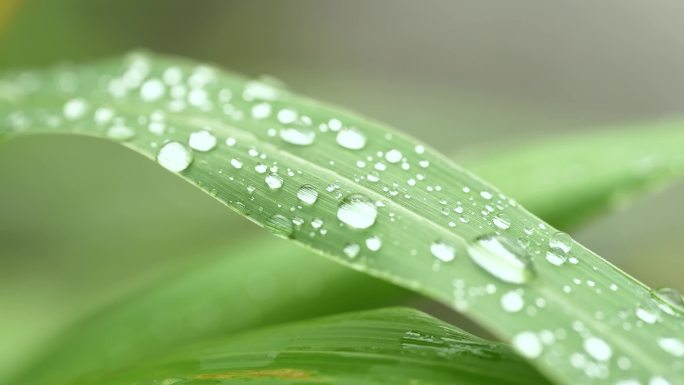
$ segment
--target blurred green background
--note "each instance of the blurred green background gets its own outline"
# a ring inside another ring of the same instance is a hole
[[[544,1],[368,1],[82,0],[0,0],[0,68],[37,67],[65,61],[80,61],[114,55],[139,47],[209,61],[245,74],[271,74],[299,93],[343,106],[392,125],[463,161],[484,149],[509,148],[550,137],[622,124],[682,116],[684,95],[684,3],[678,0],[650,1],[629,0],[548,2]],[[171,271],[194,263],[198,252],[236,243],[253,242],[266,235],[199,191],[144,159],[116,145],[85,138],[37,137],[23,138],[0,146],[0,342],[0,380],[21,366],[39,346],[76,319]],[[598,219],[571,234],[591,248],[650,285],[684,289],[681,226],[684,183],[638,201],[636,205]]]

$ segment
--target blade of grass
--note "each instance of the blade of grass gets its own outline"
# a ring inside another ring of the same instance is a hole
[[[478,338],[420,312],[408,309],[397,308],[347,314],[260,330],[219,340],[190,349],[186,348],[154,364],[140,365],[130,370],[86,377],[77,383],[111,385],[135,384],[240,383],[248,380],[263,383],[283,384],[298,383],[355,384],[414,384],[418,383],[478,385],[549,384],[541,375],[504,345],[492,343]]]
[[[643,285],[556,231],[487,184],[416,142],[380,125],[293,94],[263,82],[251,81],[189,62],[134,55],[128,59],[38,74],[8,75],[3,83],[3,115],[8,117],[7,134],[51,132],[91,135],[117,140],[151,158],[158,157],[162,164],[279,236],[291,238],[349,266],[423,293],[462,311],[508,341],[549,376],[563,383],[602,383],[627,379],[649,380],[654,374],[681,380],[678,349],[682,327],[678,312],[657,298]],[[307,185],[311,185],[319,194],[314,206],[306,206],[312,195]],[[214,135],[220,139],[219,148],[204,152]],[[174,84],[180,76],[188,85],[167,88],[161,80]],[[193,132],[196,152],[189,151],[185,143]],[[682,155],[667,159],[673,166],[682,164]],[[646,307],[654,322],[646,322],[640,309]],[[263,175],[259,162],[271,168]]]
[[[664,122],[600,129],[596,132],[541,141],[511,148],[487,149],[473,152],[474,156],[461,159],[467,167],[482,177],[492,182],[504,192],[515,198],[532,212],[556,226],[567,227],[576,225],[597,214],[618,206],[622,207],[635,197],[647,191],[660,188],[684,173],[680,162],[671,162],[682,154],[682,139],[684,132],[681,121],[662,121]]]

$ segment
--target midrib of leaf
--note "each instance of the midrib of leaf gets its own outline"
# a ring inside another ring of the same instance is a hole
[[[572,254],[580,260],[579,265],[549,266],[543,257],[548,239],[555,231],[481,181],[457,167],[429,149],[420,158],[412,152],[415,142],[394,133],[391,140],[384,135],[390,130],[370,122],[282,92],[283,99],[272,103],[275,109],[291,106],[312,116],[338,117],[346,123],[360,128],[376,148],[398,148],[413,161],[413,167],[426,175],[427,182],[416,188],[407,188],[414,198],[402,202],[401,192],[396,198],[380,194],[380,186],[392,188],[392,180],[402,182],[408,173],[388,171],[376,191],[365,183],[357,183],[351,175],[360,176],[351,164],[358,154],[328,144],[323,139],[313,148],[297,148],[299,155],[282,150],[263,132],[264,122],[235,122],[253,133],[244,137],[283,167],[290,167],[289,161],[299,164],[312,175],[294,175],[280,192],[250,196],[237,188],[263,181],[261,175],[232,174],[243,178],[236,188],[213,173],[225,165],[231,156],[245,154],[223,146],[207,154],[196,154],[196,161],[182,176],[203,186],[214,184],[220,188],[218,199],[232,206],[236,197],[251,206],[252,220],[263,223],[274,213],[290,216],[286,208],[292,203],[293,189],[305,182],[317,186],[321,195],[317,206],[301,215],[310,221],[313,216],[324,217],[329,234],[311,238],[306,231],[295,231],[292,237],[308,246],[341,262],[432,296],[468,314],[508,341],[520,332],[540,333],[544,330],[564,330],[569,338],[544,347],[543,353],[533,361],[549,375],[566,383],[602,383],[608,379],[590,376],[585,371],[572,367],[567,360],[572,353],[587,355],[581,344],[589,336],[599,337],[611,346],[613,353],[606,367],[611,379],[636,378],[646,382],[651,375],[664,375],[679,379],[677,361],[655,346],[654,339],[663,336],[678,335],[681,325],[676,315],[663,314],[658,324],[642,326],[633,314],[627,319],[618,318],[619,306],[632,306],[644,301],[653,301],[646,289],[574,242]],[[535,280],[525,285],[514,285],[498,281],[468,261],[461,244],[480,235],[499,233],[512,240],[522,238],[532,242],[529,251],[538,274]],[[379,210],[377,223],[369,230],[353,231],[339,226],[335,214],[338,201],[343,195],[361,192],[377,197],[389,206]],[[23,110],[30,116],[39,116],[40,108],[57,114],[66,100],[80,94],[47,94],[15,107],[10,99],[5,111]],[[451,233],[438,223],[441,215],[435,207],[441,207],[435,194],[448,200],[450,210],[458,199],[475,205],[466,208],[471,218],[468,224],[458,223]],[[377,234],[384,237],[382,250],[374,253],[364,250],[361,257],[350,261],[340,250],[350,239],[362,245],[366,237]],[[456,262],[436,265],[429,252],[430,243],[441,237],[460,250]],[[499,303],[500,295],[511,290],[522,291],[528,312],[531,308],[536,315],[504,312]],[[503,232],[491,223],[492,214],[480,215],[486,205],[501,206],[491,211],[506,212],[514,224]],[[572,296],[586,309],[578,311],[576,302],[562,301],[561,286],[579,277],[582,283],[595,280],[594,287],[573,286]],[[153,157],[147,140],[159,141],[140,127],[137,136],[128,145]],[[166,138],[185,141],[189,132],[202,128],[191,118]],[[93,82],[83,90],[92,89],[103,73],[112,73],[107,65],[80,75],[83,82]],[[57,131],[101,132],[80,121],[70,125],[57,127]],[[320,188],[328,183],[341,183],[341,197],[326,195]],[[224,75],[216,80],[239,93],[241,81]],[[630,369],[617,368],[617,356],[631,357],[634,363]],[[117,107],[142,103],[135,99],[104,101]],[[637,346],[653,360],[643,361],[634,359],[636,353],[629,346]],[[443,185],[444,193],[428,192],[421,189],[431,183]],[[335,156],[334,172],[315,163],[328,162],[327,156]],[[582,333],[573,330],[573,322],[580,320],[589,327]],[[616,325],[633,324],[632,333],[616,332]],[[153,61],[156,72],[176,62]],[[98,90],[89,101],[96,106],[105,94]],[[418,169],[417,158],[430,160],[429,169]],[[489,191],[495,196],[489,201],[479,198],[479,191]],[[620,302],[607,298],[597,299],[598,290],[604,290]],[[619,292],[611,293],[607,288],[609,283],[618,284]],[[562,356],[566,361],[550,363],[547,358]],[[605,312],[603,321],[593,320],[597,311]],[[525,227],[535,229],[531,237],[521,230]],[[538,297],[547,301],[544,306],[535,304]],[[362,154],[374,154],[376,150],[368,147]],[[211,112],[196,111],[197,116],[211,115]],[[596,326],[600,323],[609,323],[610,329]],[[462,295],[458,292],[460,284],[467,288]],[[462,186],[470,187],[469,193],[459,191]],[[623,342],[631,338],[636,339],[633,345]],[[416,250],[411,257],[406,256],[408,250]],[[339,180],[327,180],[331,175],[344,180]],[[406,215],[396,215],[390,207]],[[192,71],[192,66],[186,66],[184,71]],[[32,113],[32,103],[39,109]],[[254,204],[248,199],[262,199]],[[387,165],[390,170],[399,166]],[[555,296],[546,295],[550,290]]]

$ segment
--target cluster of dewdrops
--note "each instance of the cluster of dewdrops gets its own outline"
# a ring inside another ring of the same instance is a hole
[[[310,117],[300,114],[293,108],[275,108],[273,102],[279,99],[280,89],[262,81],[247,81],[240,93],[223,88],[214,96],[205,87],[215,81],[213,70],[208,67],[198,66],[186,80],[180,67],[169,67],[158,77],[149,77],[150,67],[144,59],[133,60],[123,75],[109,80],[108,91],[114,99],[136,94],[146,103],[169,99],[166,109],[173,113],[190,107],[208,111],[218,107],[231,119],[276,120],[279,126],[268,130],[267,135],[297,147],[313,146],[320,135],[333,134],[335,142],[342,150],[360,154],[368,145],[368,136],[359,128],[346,125],[337,117],[316,124]],[[494,231],[465,244],[465,254],[478,266],[497,280],[519,286],[499,294],[499,304],[507,314],[532,314],[546,305],[543,298],[527,299],[525,285],[535,279],[536,275],[529,249],[530,236],[537,231],[547,235],[548,244],[534,254],[554,268],[580,264],[572,249],[572,240],[566,233],[550,231],[542,222],[535,226],[522,226],[526,236],[516,238],[505,234],[517,225],[505,212],[504,208],[517,206],[515,202],[501,194],[464,186],[462,192],[470,197],[469,201],[450,203],[445,199],[440,200],[439,215],[445,219],[446,228],[454,228],[460,223],[468,223],[473,215],[478,215],[489,223]],[[425,181],[430,164],[424,146],[416,145],[409,151],[402,148],[390,148],[371,156],[360,156],[353,165],[360,170],[371,169],[359,179],[371,184],[381,181],[382,173],[393,165],[407,171],[413,166],[408,160],[417,157],[418,172],[403,180],[404,192],[400,193],[399,183],[388,183],[381,191],[391,197],[411,198],[409,191]],[[582,350],[568,355],[571,365],[590,378],[600,379],[608,377],[611,364],[621,370],[629,370],[633,364],[628,357],[615,355],[609,343],[591,333],[585,325],[578,321],[570,328],[583,339]],[[208,127],[191,132],[185,141],[167,141],[157,147],[156,161],[170,171],[181,173],[191,167],[196,153],[207,153],[221,146],[234,147],[241,138],[234,136],[219,138]],[[354,193],[344,196],[338,195],[337,220],[352,230],[372,229],[378,219],[378,210],[387,203],[372,199],[366,194]],[[91,113],[97,125],[107,127],[105,135],[117,140],[130,140],[137,133],[109,108],[98,108],[92,111],[85,98],[72,98],[63,105],[63,119],[75,122]],[[682,296],[670,289],[658,292],[658,301],[649,298],[629,312],[620,315],[625,330],[638,326],[656,324],[665,316],[676,316],[675,308],[682,308]],[[521,331],[514,336],[512,342],[517,351],[529,358],[541,357],[546,347],[567,336],[570,330]],[[457,259],[461,245],[453,245],[441,236],[425,246],[425,251],[434,258],[436,268]],[[342,246],[341,253],[352,260],[364,249],[374,253],[383,247],[382,237],[372,234],[361,244],[352,241]],[[281,214],[273,214],[265,225],[277,235],[291,236],[295,227],[304,223],[301,218],[291,219]],[[268,190],[279,190],[286,182],[278,170],[263,163],[256,163],[254,172],[261,175]],[[684,343],[679,336],[663,336],[654,342],[660,349],[678,359],[684,359]],[[145,122],[150,133],[160,136],[173,128],[166,123],[164,109],[152,113]],[[468,289],[462,280],[454,280],[455,307],[465,310],[477,293]],[[297,189],[296,197],[303,206],[314,206],[319,198],[319,190],[311,184],[303,184]],[[619,380],[619,385],[666,385],[671,384],[664,376],[656,375],[645,383],[637,379]],[[595,281],[574,279],[573,284],[564,285],[562,291],[570,296],[578,284],[596,290]],[[234,157],[229,162],[231,168],[238,171],[247,167],[241,157]],[[323,219],[316,218],[311,221],[312,228],[323,231]],[[239,96],[249,107],[245,110],[230,101]],[[487,294],[497,293],[497,287],[493,283],[480,290]],[[248,157],[265,158],[256,149],[250,148]],[[439,184],[424,187],[429,192],[442,192]],[[338,194],[339,187],[333,182],[325,191]],[[618,291],[618,285],[611,284],[609,290]],[[256,187],[249,185],[247,190],[254,191]],[[606,315],[596,313],[597,320]]]

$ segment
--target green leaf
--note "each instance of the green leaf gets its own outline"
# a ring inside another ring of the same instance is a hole
[[[562,383],[602,383],[636,379],[645,382],[658,375],[674,383],[682,380],[681,337],[684,328],[679,311],[655,296],[649,289],[546,224],[489,185],[419,143],[381,125],[301,97],[263,81],[252,81],[208,67],[173,59],[152,58],[137,54],[122,61],[108,61],[88,66],[6,76],[0,88],[4,101],[0,108],[7,121],[3,128],[7,135],[44,132],[84,134],[114,139],[171,169],[276,235],[294,240],[351,267],[430,296],[470,316],[516,348],[546,374]],[[218,138],[218,145],[207,152],[213,137]],[[318,193],[314,201],[309,185]],[[269,169],[262,174],[261,162]]]
[[[241,383],[248,380],[260,383],[286,384],[294,383],[359,384],[490,384],[494,385],[521,384],[549,384],[541,375],[504,345],[488,342],[420,312],[408,309],[397,308],[347,314],[265,329],[210,342],[199,347],[182,349],[169,357],[144,366],[138,365],[135,369],[86,377],[78,383],[87,384],[156,384],[170,384]]]
[[[603,129],[584,134],[565,137],[509,148],[489,149],[477,152],[464,163],[481,177],[493,182],[503,191],[516,199],[535,214],[555,225],[565,227],[575,225],[601,212],[617,206],[623,206],[636,196],[646,191],[659,188],[684,174],[684,160],[682,149],[684,141],[684,123],[680,121],[666,121],[658,123],[653,123],[609,129]]]

